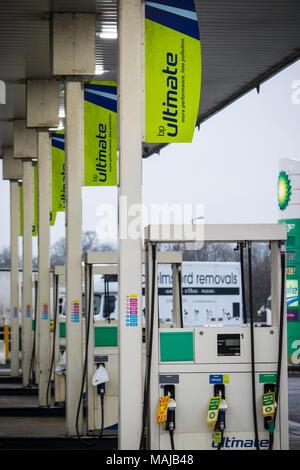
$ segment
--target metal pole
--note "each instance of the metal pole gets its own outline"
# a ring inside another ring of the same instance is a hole
[[[66,356],[67,365],[66,384],[66,423],[68,435],[76,435],[77,431],[76,420],[76,412],[80,397],[83,369],[83,352],[82,348],[83,340],[82,305],[82,208],[81,182],[82,172],[81,166],[82,162],[82,108],[83,104],[82,93],[82,84],[80,80],[68,81],[65,84],[66,136],[65,156],[66,168],[66,292],[66,329],[67,333]],[[78,422],[78,428],[81,433],[82,427],[82,405],[81,407]]]
[[[22,304],[22,366],[23,386],[29,385],[29,373],[31,360],[32,346],[32,226],[34,218],[34,171],[31,159],[23,162],[23,209],[22,213],[23,237],[23,281]]]
[[[40,406],[47,406],[47,388],[50,369],[50,232],[49,221],[50,199],[50,139],[48,130],[39,129],[38,132],[38,228],[38,313],[37,317],[39,337],[39,402]]]
[[[19,375],[19,368],[20,364],[19,357],[19,242],[20,220],[20,207],[19,186],[17,181],[10,180],[10,245],[11,267],[10,290],[11,302],[11,375],[15,376]]]
[[[142,151],[141,147],[142,133],[141,91],[142,87],[141,73],[142,63],[141,57],[142,9],[140,0],[119,0],[118,8],[119,18],[119,56],[118,101],[119,163],[120,174],[119,181],[119,306],[120,385],[119,392],[120,401],[119,410],[119,449],[139,449],[142,421],[142,236],[141,232],[142,174]],[[127,232],[132,221],[137,232],[131,235]],[[128,218],[128,212],[136,207],[138,212]]]
[[[181,296],[182,295],[181,288],[181,283],[179,280],[179,276],[183,275],[182,274],[182,270],[181,265],[177,264],[178,263],[173,263],[172,266],[172,278],[173,300],[173,326],[176,328],[181,328],[182,326],[182,308],[181,301],[182,301]]]

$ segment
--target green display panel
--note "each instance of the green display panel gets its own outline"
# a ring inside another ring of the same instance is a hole
[[[104,327],[98,326],[100,327],[95,327],[94,331],[95,335],[95,339],[94,343],[95,347],[117,347],[118,345],[118,327],[116,326],[102,326]]]
[[[286,292],[287,314],[287,338],[289,362],[294,362],[294,356],[298,354],[300,339],[300,318],[299,295],[300,273],[300,219],[284,219],[278,222],[287,224],[286,262]]]
[[[184,331],[182,332],[160,332],[160,361],[163,362],[194,361],[194,347],[193,332]]]
[[[62,338],[66,338],[66,322],[60,322],[59,325],[59,337]]]

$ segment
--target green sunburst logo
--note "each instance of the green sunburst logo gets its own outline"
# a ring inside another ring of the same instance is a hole
[[[281,210],[284,210],[287,206],[289,202],[291,193],[291,186],[289,178],[285,171],[281,171],[279,174],[278,183],[278,203]]]

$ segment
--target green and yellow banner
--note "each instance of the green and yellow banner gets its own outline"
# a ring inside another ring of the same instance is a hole
[[[23,191],[22,182],[20,182],[18,183],[19,189],[19,211],[20,215],[19,226],[19,236],[23,236]]]
[[[38,232],[38,202],[37,169],[37,162],[33,162],[34,180],[34,219],[32,227],[32,236],[37,236]],[[20,207],[20,225],[19,236],[23,236],[23,184],[21,181],[19,184]]]
[[[197,121],[201,86],[201,49],[197,15],[193,0],[157,0],[149,1],[145,0],[145,7],[145,142],[153,143],[191,142]]]
[[[57,131],[51,134],[51,157],[52,155],[51,172],[52,182],[51,186],[52,190],[52,212],[57,212],[65,210],[65,138],[64,133],[60,131]]]
[[[37,236],[38,234],[38,166],[37,168],[38,163],[37,162],[33,162],[34,176],[34,221],[32,227],[32,236]]]
[[[112,81],[101,82],[97,81],[89,81],[84,84],[84,186],[117,186],[117,145],[118,141],[117,130],[117,89],[116,82]]]

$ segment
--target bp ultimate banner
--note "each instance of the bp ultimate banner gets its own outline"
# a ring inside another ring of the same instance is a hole
[[[118,141],[117,130],[117,89],[116,82],[110,81],[103,82],[92,81],[84,83],[84,186],[117,186],[117,145]]]
[[[157,0],[149,1],[145,0],[145,142],[152,143],[192,142],[197,119],[200,98],[201,80],[201,49],[197,15],[193,0]]]
[[[52,134],[51,138],[52,154],[52,185],[51,183],[52,191],[52,212],[56,213],[65,210],[65,137],[63,132],[58,131]]]

